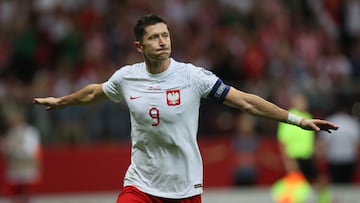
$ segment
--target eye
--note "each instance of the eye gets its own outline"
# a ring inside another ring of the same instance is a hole
[[[168,38],[169,37],[169,33],[163,33],[162,36],[164,38]]]
[[[158,35],[151,35],[149,38],[149,40],[154,40],[158,38]]]

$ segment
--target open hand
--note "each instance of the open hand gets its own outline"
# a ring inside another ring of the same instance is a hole
[[[33,103],[36,104],[37,104],[41,105],[46,106],[46,110],[59,109],[65,108],[64,107],[64,106],[60,104],[60,100],[59,98],[51,97],[48,97],[44,98],[34,98]]]
[[[340,127],[328,121],[319,119],[303,119],[300,124],[300,127],[307,130],[311,130],[318,131],[322,130],[331,133],[331,130],[336,130]]]

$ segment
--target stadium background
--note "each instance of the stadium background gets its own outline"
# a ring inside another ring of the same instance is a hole
[[[208,68],[228,83],[248,92],[254,93],[283,107],[288,109],[291,92],[304,91],[309,99],[311,113],[316,117],[325,117],[331,114],[340,102],[347,105],[355,116],[359,117],[360,87],[360,17],[359,1],[323,0],[316,1],[308,0],[244,0],[240,1],[222,0],[169,0],[165,1],[131,0],[116,1],[112,0],[45,0],[15,1],[0,0],[0,105],[3,110],[13,102],[25,107],[28,121],[40,130],[44,151],[44,177],[39,190],[41,194],[65,194],[71,192],[103,192],[120,190],[122,178],[129,160],[129,141],[130,124],[127,109],[124,105],[107,102],[85,107],[72,107],[61,111],[45,112],[43,108],[32,105],[32,98],[51,95],[60,96],[76,90],[89,83],[103,82],[117,69],[123,65],[140,61],[141,57],[134,48],[132,29],[136,19],[143,14],[156,13],[168,20],[172,36],[174,58]],[[233,154],[231,144],[234,128],[234,116],[240,112],[204,99],[200,112],[199,141],[204,158],[205,172],[205,186],[209,188],[233,188],[231,171],[233,166]],[[276,122],[256,118],[256,131],[261,141],[260,155],[278,154],[276,138]],[[272,167],[259,166],[261,171],[257,187],[267,187],[284,173],[281,162],[275,158]],[[6,129],[6,123],[1,119],[1,135]],[[354,187],[360,183],[360,174],[354,180]],[[4,165],[0,158],[0,171],[2,175]]]

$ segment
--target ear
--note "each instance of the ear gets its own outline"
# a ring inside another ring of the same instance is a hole
[[[140,41],[135,41],[134,44],[138,52],[142,53],[143,51],[143,47]]]

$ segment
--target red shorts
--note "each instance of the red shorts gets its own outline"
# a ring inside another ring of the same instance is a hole
[[[170,199],[153,196],[145,193],[132,186],[126,186],[119,195],[117,201],[117,203],[201,203],[201,195],[197,195],[192,197],[181,199]]]

